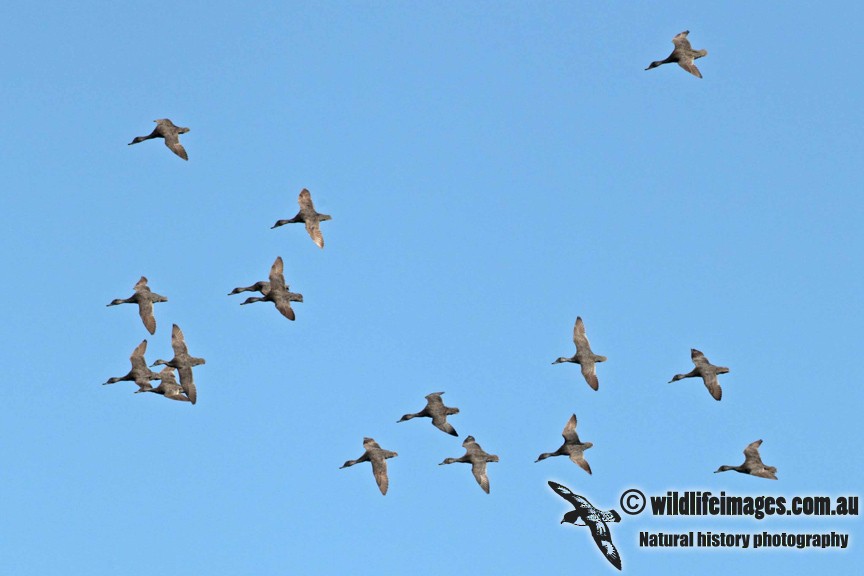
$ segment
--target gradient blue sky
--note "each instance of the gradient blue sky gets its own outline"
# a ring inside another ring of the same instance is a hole
[[[604,508],[617,508],[622,490],[710,490],[745,495],[858,495],[864,477],[860,456],[862,288],[862,109],[860,3],[746,3],[468,2],[238,3],[212,2],[47,2],[3,7],[3,209],[0,213],[5,301],[0,314],[5,385],[1,387],[0,558],[4,573],[20,575],[353,573],[370,574],[615,573],[583,529],[557,523],[569,506],[545,485],[555,479]],[[612,527],[627,573],[735,572],[856,573],[863,559],[859,518],[653,519],[643,513]],[[644,551],[637,547],[640,530],[691,531],[851,532],[853,549],[842,551]],[[197,406],[132,393],[134,384],[100,385],[110,376],[125,375],[131,350],[146,336],[149,360],[170,357],[170,324],[182,326],[192,354],[208,359],[196,372]],[[269,304],[241,307],[230,289],[264,279],[277,254],[285,259],[286,280],[306,297],[289,323]],[[555,357],[574,354],[571,333],[575,316],[583,316],[594,351],[610,359],[598,367],[600,391],[589,390],[575,365],[550,366]],[[327,247],[319,251],[299,225],[269,230],[275,220],[294,216],[303,186],[333,220],[322,225]],[[133,306],[105,308],[110,299],[127,296],[141,274],[170,302],[156,305],[157,333],[147,335]],[[367,464],[339,471],[342,461],[361,455],[364,435],[399,453],[390,463],[390,493],[380,496]],[[669,55],[672,36],[687,28],[694,48],[708,48],[700,81],[672,65],[644,72],[649,62]],[[425,393],[439,391],[462,412],[451,419],[461,438],[448,437],[423,419],[396,425],[400,415],[421,409]],[[673,374],[691,370],[691,346],[725,367],[723,402],[713,402],[698,379],[666,384]],[[489,466],[492,494],[482,493],[466,465],[436,466],[445,457],[462,455],[467,433],[501,461]],[[534,464],[537,454],[558,448],[563,424],[575,411],[593,476],[561,457]],[[126,147],[164,116],[192,130],[182,138],[190,159],[184,163],[157,141]],[[744,446],[760,437],[764,462],[778,466],[779,482],[714,471],[720,464],[739,464]]]

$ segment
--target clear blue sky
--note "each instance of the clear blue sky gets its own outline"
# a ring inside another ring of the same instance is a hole
[[[547,487],[558,480],[606,510],[631,486],[656,494],[689,488],[748,495],[857,495],[862,485],[861,443],[862,207],[860,3],[698,3],[514,2],[182,3],[45,2],[4,8],[2,79],[3,268],[0,507],[0,561],[3,573],[20,575],[357,573],[372,574],[613,573],[584,529],[557,523],[570,507]],[[647,575],[722,570],[744,575],[788,570],[849,574],[860,568],[862,527],[859,518],[653,519],[643,513],[612,527],[626,572]],[[640,530],[852,533],[851,551],[648,551],[637,548]],[[170,324],[181,325],[192,353],[208,360],[196,370],[197,406],[132,393],[134,384],[99,385],[125,372],[132,349],[146,336],[149,361],[170,357]],[[306,298],[289,323],[269,303],[241,307],[230,289],[264,279],[276,255],[284,257],[287,283]],[[575,365],[550,363],[575,351],[570,336],[577,314],[583,316],[594,351],[610,359],[598,367],[600,391],[590,391]],[[275,220],[294,216],[301,187],[334,219],[322,225],[327,248],[319,251],[300,225],[269,229]],[[112,298],[128,297],[141,274],[170,302],[156,305],[157,333],[147,335],[133,306],[105,308]],[[396,425],[400,415],[422,409],[426,393],[440,391],[462,412],[451,419],[461,438],[448,437],[422,419]],[[691,346],[732,371],[721,377],[724,399],[715,403],[697,379],[667,384],[673,374],[689,371]],[[390,493],[379,495],[368,463],[340,471],[339,465],[361,454],[364,435],[399,453],[390,463]],[[694,48],[708,48],[700,81],[674,65],[642,70],[671,51],[671,37],[686,28]],[[436,466],[446,457],[462,456],[467,433],[501,461],[489,466],[492,494],[482,493],[466,465]],[[537,454],[558,448],[566,419],[575,411],[593,476],[563,458],[534,463]],[[181,138],[190,159],[184,163],[158,141],[126,146],[164,116],[192,129]],[[779,469],[777,482],[714,470],[721,464],[740,464],[744,446],[760,437],[763,460]]]

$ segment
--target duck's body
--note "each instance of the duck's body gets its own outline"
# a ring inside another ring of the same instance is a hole
[[[712,365],[702,352],[695,349],[691,349],[691,358],[695,366],[694,370],[685,374],[677,374],[668,382],[671,383],[686,378],[697,377],[701,377],[706,387],[711,395],[715,400],[720,401],[722,397],[722,390],[719,384],[717,374],[724,374],[730,372],[729,368],[716,366]]]
[[[682,68],[698,78],[702,78],[702,74],[694,64],[694,60],[703,57],[707,55],[707,50],[693,50],[687,36],[690,31],[684,31],[675,36],[672,41],[674,46],[672,53],[664,60],[652,62],[645,70],[648,70],[667,63],[678,63]]]
[[[157,376],[161,380],[160,385],[155,388],[142,388],[134,393],[150,392],[158,394],[172,400],[195,403],[193,399],[189,396],[185,386],[177,384],[176,380],[173,373],[174,368],[170,366],[166,365]]]
[[[432,419],[432,423],[435,427],[452,436],[459,436],[453,427],[446,419],[448,415],[459,414],[459,409],[445,406],[441,398],[444,392],[436,392],[425,396],[427,403],[425,407],[420,412],[412,414],[405,414],[397,423],[409,420],[418,417],[428,417]]]
[[[313,204],[310,192],[304,188],[299,195],[298,202],[300,206],[300,210],[294,218],[283,220],[278,220],[270,229],[291,223],[297,223],[301,222],[305,224],[307,232],[316,245],[323,249],[324,245],[324,241],[323,236],[320,230],[320,222],[332,219],[331,215],[321,214],[316,211]]]
[[[473,436],[467,436],[462,445],[466,450],[466,454],[458,458],[447,458],[438,465],[443,465],[455,463],[470,463],[472,466],[472,473],[477,482],[487,495],[490,491],[490,485],[486,469],[487,462],[499,462],[499,456],[486,453],[475,440]]]
[[[189,127],[178,127],[169,119],[159,119],[154,121],[157,125],[155,129],[148,135],[135,137],[129,145],[136,144],[143,141],[155,138],[163,138],[166,146],[177,155],[183,159],[188,161],[188,157],[187,153],[179,141],[179,135],[190,131]]]
[[[289,292],[288,287],[285,282],[284,275],[284,264],[281,256],[278,256],[271,267],[269,278],[269,286],[266,287],[266,292],[261,290],[263,297],[251,297],[240,304],[243,305],[259,302],[272,302],[283,316],[290,320],[295,320],[295,313],[291,306],[291,301],[303,302],[303,295]],[[237,288],[233,293],[246,290]]]
[[[595,363],[599,362],[603,362],[607,360],[606,356],[597,355],[593,353],[586,335],[584,324],[581,317],[577,317],[574,327],[573,336],[573,341],[577,349],[576,354],[572,357],[560,357],[552,364],[563,363],[576,363],[580,365],[582,374],[590,387],[595,391],[599,389],[599,381],[597,377]]]
[[[583,452],[594,445],[590,442],[581,442],[576,431],[577,419],[574,413],[568,421],[563,430],[562,435],[565,441],[556,452],[540,454],[535,463],[550,457],[561,456],[568,456],[570,460],[590,474],[592,473],[590,466],[584,457]]]
[[[762,461],[759,452],[759,448],[763,441],[760,439],[748,445],[744,450],[745,460],[743,464],[736,466],[722,465],[714,473],[732,470],[742,473],[764,478],[776,480],[778,479],[776,475],[777,468],[772,466],[766,466]]]
[[[134,382],[139,386],[139,390],[149,389],[152,388],[150,382],[159,378],[158,374],[150,370],[146,363],[144,356],[147,346],[147,341],[145,338],[133,351],[130,360],[132,367],[129,373],[121,377],[111,377],[103,385],[111,384],[122,381],[130,381]]]
[[[187,395],[190,401],[195,404],[197,400],[197,391],[194,381],[192,368],[206,363],[205,359],[201,358],[193,357],[189,355],[184,336],[178,325],[174,324],[172,330],[172,347],[174,351],[174,358],[169,361],[159,359],[151,366],[163,365],[177,369],[179,374],[183,392]]]
[[[358,459],[346,461],[340,468],[340,469],[352,466],[356,464],[368,461],[371,463],[376,482],[382,495],[386,495],[389,484],[387,469],[386,459],[392,458],[398,456],[398,453],[382,449],[374,439],[366,437],[363,441],[364,453]]]
[[[142,276],[134,287],[134,294],[128,298],[124,299],[115,299],[106,306],[113,306],[126,303],[137,304],[139,309],[139,315],[145,327],[151,335],[155,334],[156,326],[156,322],[153,310],[153,303],[160,302],[168,302],[167,298],[151,291],[147,284],[148,280],[146,277]]]
[[[257,291],[263,295],[267,295],[270,290],[270,281],[260,281],[248,287],[238,287],[232,290],[228,295],[233,295],[244,292],[253,292]],[[288,291],[287,294],[288,299],[292,302],[303,302],[303,298],[302,294],[295,293]]]
[[[566,513],[560,523],[570,523],[574,525],[584,525],[589,527],[595,542],[608,561],[618,569],[622,569],[621,557],[611,540],[611,534],[607,523],[620,521],[620,516],[615,510],[605,511],[599,510],[585,498],[574,493],[566,487],[553,481],[547,482],[555,492],[573,505],[575,509]]]

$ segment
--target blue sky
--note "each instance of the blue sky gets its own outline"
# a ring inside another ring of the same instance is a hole
[[[228,2],[147,3],[50,2],[4,8],[2,99],[7,104],[0,150],[6,184],[0,216],[4,261],[2,440],[0,559],[10,575],[381,573],[613,573],[584,529],[558,523],[569,507],[545,483],[554,479],[608,510],[626,488],[797,496],[858,494],[864,478],[859,454],[862,393],[854,365],[860,354],[862,315],[861,82],[852,69],[863,54],[856,39],[864,13],[860,4],[694,3],[260,3],[254,8]],[[812,570],[851,574],[862,559],[858,518],[662,519],[642,514],[612,527],[626,573],[661,574],[716,568],[743,574]],[[737,532],[843,532],[853,535],[847,551],[639,550],[640,530]],[[133,384],[99,385],[129,370],[128,355],[146,336],[148,361],[170,357],[170,324],[181,325],[192,353],[208,360],[196,370],[197,406],[133,393]],[[287,283],[305,297],[292,324],[268,304],[241,307],[230,289],[264,279],[276,255],[283,256]],[[589,390],[575,365],[550,365],[556,357],[575,353],[570,334],[577,314],[583,317],[594,351],[610,359],[598,367],[600,391]],[[274,221],[295,215],[297,194],[304,186],[331,221],[321,224],[327,247],[319,251],[299,224],[270,230]],[[105,308],[109,300],[128,297],[141,274],[170,301],[156,305],[157,333],[147,335],[133,306]],[[396,425],[400,415],[422,409],[425,394],[440,390],[461,413],[450,418],[461,438],[448,437],[422,419]],[[697,379],[666,384],[673,374],[689,371],[691,346],[732,371],[720,377],[724,399],[715,403]],[[673,65],[642,70],[671,51],[671,37],[687,28],[694,48],[708,48],[700,81]],[[390,493],[380,496],[367,463],[341,471],[339,465],[361,455],[364,435],[400,454],[389,462]],[[461,456],[468,433],[501,462],[489,465],[491,495],[482,494],[466,465],[436,466],[446,457]],[[534,464],[538,453],[556,450],[568,415],[576,413],[593,476],[561,457]],[[190,159],[184,163],[157,141],[125,146],[164,116],[192,130],[181,137]],[[742,448],[762,437],[762,460],[779,468],[777,483],[714,469],[743,461]]]

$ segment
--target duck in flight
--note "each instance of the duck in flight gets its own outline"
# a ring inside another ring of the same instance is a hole
[[[177,369],[179,373],[182,390],[188,397],[192,404],[195,404],[197,400],[197,391],[194,381],[192,368],[206,363],[205,359],[201,358],[193,357],[189,355],[184,336],[178,325],[174,324],[172,330],[171,344],[174,352],[174,358],[169,361],[159,359],[151,366],[164,365]],[[166,373],[164,369],[160,374]],[[171,377],[173,380],[173,372]]]
[[[581,317],[577,317],[574,327],[573,336],[573,340],[577,350],[576,354],[572,357],[561,357],[554,361],[553,364],[563,363],[567,362],[580,364],[582,373],[589,386],[595,391],[599,389],[599,382],[596,373],[595,363],[599,362],[603,362],[607,360],[606,356],[597,355],[593,353],[586,335],[584,324]]]
[[[570,460],[579,466],[588,473],[592,473],[589,463],[585,460],[583,452],[594,445],[589,442],[581,443],[576,431],[577,421],[576,415],[572,414],[565,426],[562,433],[564,442],[560,448],[554,452],[540,454],[535,463],[550,457],[561,456],[568,456]]]
[[[759,452],[759,448],[763,441],[760,439],[748,445],[744,450],[745,460],[743,464],[736,466],[722,465],[715,473],[733,470],[738,472],[768,479],[778,480],[776,473],[778,468],[771,466],[766,466],[762,461]]]
[[[574,506],[574,510],[568,512],[563,516],[561,523],[570,523],[577,526],[582,525],[588,526],[595,542],[608,561],[620,571],[622,568],[621,558],[611,539],[611,534],[607,523],[621,521],[620,515],[615,510],[601,511],[594,506],[584,497],[576,494],[566,487],[553,481],[548,481],[549,486],[559,495]]]
[[[398,456],[397,452],[390,451],[382,449],[378,443],[372,438],[367,437],[363,439],[364,453],[358,459],[346,461],[340,468],[340,469],[352,466],[356,464],[368,461],[371,463],[374,477],[382,495],[386,495],[389,484],[386,459],[392,458]]]
[[[179,127],[173,124],[171,119],[163,119],[153,120],[157,125],[155,129],[149,135],[135,137],[129,145],[137,144],[143,141],[155,138],[163,138],[166,146],[179,157],[188,161],[188,155],[184,148],[179,141],[179,134],[184,134],[191,130],[187,127]]]
[[[298,199],[300,209],[296,216],[290,219],[279,220],[270,228],[272,229],[286,224],[303,222],[309,235],[317,246],[324,249],[324,240],[320,228],[320,222],[333,219],[330,215],[322,214],[318,213],[314,207],[310,192],[304,188],[300,193]]]
[[[295,313],[291,306],[291,301],[296,301],[303,302],[303,295],[289,292],[288,287],[285,282],[284,275],[284,264],[281,256],[278,256],[271,267],[269,278],[269,283],[257,283],[251,287],[245,288],[236,288],[231,294],[248,291],[256,286],[260,286],[263,297],[250,297],[240,304],[243,305],[259,302],[272,302],[283,316],[290,320],[295,320]]]
[[[109,378],[103,385],[111,384],[122,381],[133,381],[139,386],[139,390],[148,389],[152,388],[150,382],[159,378],[158,374],[150,370],[147,365],[144,356],[147,346],[147,340],[145,339],[134,349],[130,358],[132,368],[125,376]]]
[[[490,490],[490,485],[486,470],[487,462],[499,462],[499,456],[486,453],[475,440],[473,436],[468,436],[461,445],[466,448],[466,454],[458,458],[447,458],[438,465],[443,465],[455,463],[472,463],[472,474],[485,493],[489,494]]]
[[[143,275],[134,286],[134,294],[128,298],[124,299],[115,299],[106,306],[113,306],[128,303],[134,303],[138,305],[139,311],[139,315],[145,327],[151,335],[155,334],[156,326],[156,322],[153,310],[153,303],[160,302],[168,302],[167,298],[151,291],[147,284],[149,280]]]
[[[711,395],[715,400],[720,401],[722,397],[722,390],[719,384],[717,374],[724,374],[730,372],[729,368],[716,366],[712,365],[702,352],[695,349],[691,349],[691,358],[695,366],[693,370],[686,374],[676,374],[669,383],[675,382],[684,378],[701,377],[706,387]]]
[[[458,436],[457,432],[451,424],[446,421],[447,415],[459,414],[459,409],[445,406],[441,398],[444,392],[435,392],[425,396],[427,403],[425,407],[420,412],[412,414],[405,414],[397,423],[409,420],[418,417],[428,417],[432,419],[432,423],[435,427],[452,436]]]
[[[693,50],[687,36],[690,31],[683,31],[675,36],[672,40],[674,47],[673,51],[665,60],[655,61],[650,64],[645,70],[649,70],[658,66],[669,63],[678,63],[680,67],[687,71],[698,78],[702,78],[702,75],[694,63],[694,60],[705,56],[708,54],[707,50]]]
[[[190,398],[184,386],[177,384],[176,380],[173,373],[174,369],[170,366],[166,365],[157,375],[161,381],[160,385],[155,388],[142,388],[134,393],[150,392],[162,395],[166,398],[178,401],[190,402],[194,404],[194,400]]]

